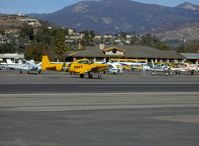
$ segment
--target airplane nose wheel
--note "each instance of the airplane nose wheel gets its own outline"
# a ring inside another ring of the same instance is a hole
[[[84,78],[84,74],[80,74],[80,78]]]
[[[102,76],[99,72],[98,77],[98,79],[101,79]]]
[[[88,78],[91,79],[93,78],[93,75],[90,73],[88,73]]]
[[[194,70],[192,70],[191,73],[191,75],[194,75]]]

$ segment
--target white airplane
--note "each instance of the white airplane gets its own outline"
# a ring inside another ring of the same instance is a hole
[[[123,69],[120,63],[114,62],[107,62],[108,68],[107,72],[108,71],[110,73],[115,74],[119,74],[123,72]]]
[[[41,61],[39,64],[35,64],[34,60],[29,60],[31,61],[25,61],[25,63],[19,64],[10,64],[5,67],[11,69],[19,70],[21,74],[25,71],[26,72],[29,74],[29,73],[34,72],[38,73],[39,75],[41,72]]]
[[[11,59],[6,59],[6,62],[1,62],[0,65],[1,69],[5,69],[4,70],[8,69],[8,66],[13,66],[11,65],[20,66],[23,64],[21,59],[20,61],[19,59],[18,63],[13,62]]]
[[[139,62],[120,62],[120,64],[125,65],[147,65],[147,63]]]
[[[154,75],[159,72],[162,72],[166,74],[164,75],[172,75],[172,71],[168,65],[164,64],[160,64],[154,65],[154,63],[152,60],[152,67],[148,70],[151,71],[151,74]]]
[[[187,63],[180,63],[178,64],[174,67],[171,68],[171,70],[177,74],[180,74],[182,72],[190,72],[192,76],[193,74],[195,74],[193,73],[199,71],[199,68],[197,64],[195,65]]]
[[[145,71],[150,69],[151,67],[145,62],[120,62],[120,64],[126,66],[124,65],[131,66],[131,70],[133,71],[137,69],[138,70],[145,70]]]

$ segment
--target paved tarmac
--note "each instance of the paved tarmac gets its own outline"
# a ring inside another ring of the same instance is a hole
[[[198,146],[199,140],[199,75],[190,76],[189,74],[170,76],[165,76],[161,74],[156,76],[152,76],[148,74],[126,72],[122,75],[103,75],[103,79],[81,79],[74,75],[69,75],[65,73],[48,72],[38,75],[19,74],[15,71],[0,71],[0,145],[5,146],[100,146],[130,146],[134,145],[145,146]]]
[[[14,72],[4,72],[0,73],[1,77],[0,78],[0,93],[15,93],[13,94],[20,93],[88,93],[86,92],[93,93],[104,93],[137,92],[197,92],[199,88],[199,75],[190,76],[192,75],[168,76],[160,75],[158,76],[144,75],[138,72],[132,73],[127,72],[122,75],[103,75],[103,79],[89,79],[87,78],[81,79],[77,76],[64,73],[47,72],[41,75],[37,75],[19,74],[13,71]]]

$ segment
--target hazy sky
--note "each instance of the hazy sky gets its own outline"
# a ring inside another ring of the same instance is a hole
[[[13,13],[11,14],[20,13],[26,13],[24,14],[31,13],[48,13],[53,12],[60,9],[64,7],[75,3],[82,0],[0,0],[0,13]],[[199,5],[199,0],[134,0],[134,1],[146,3],[150,3],[173,7],[177,5],[186,1],[187,2],[191,2],[191,3]]]

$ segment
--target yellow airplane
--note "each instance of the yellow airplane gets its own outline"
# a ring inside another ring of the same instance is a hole
[[[71,73],[80,75],[80,78],[84,78],[84,76],[87,72],[88,73],[88,77],[90,78],[94,78],[93,77],[92,73],[98,73],[98,78],[101,78],[101,74],[100,73],[106,70],[108,66],[105,64],[96,63],[92,63],[87,59],[82,59],[75,61],[70,64],[69,67],[69,72]]]
[[[54,63],[50,62],[48,56],[44,55],[46,56],[42,56],[42,66],[41,64],[42,68],[42,71],[50,70],[61,71],[63,70],[64,64],[65,63]]]

